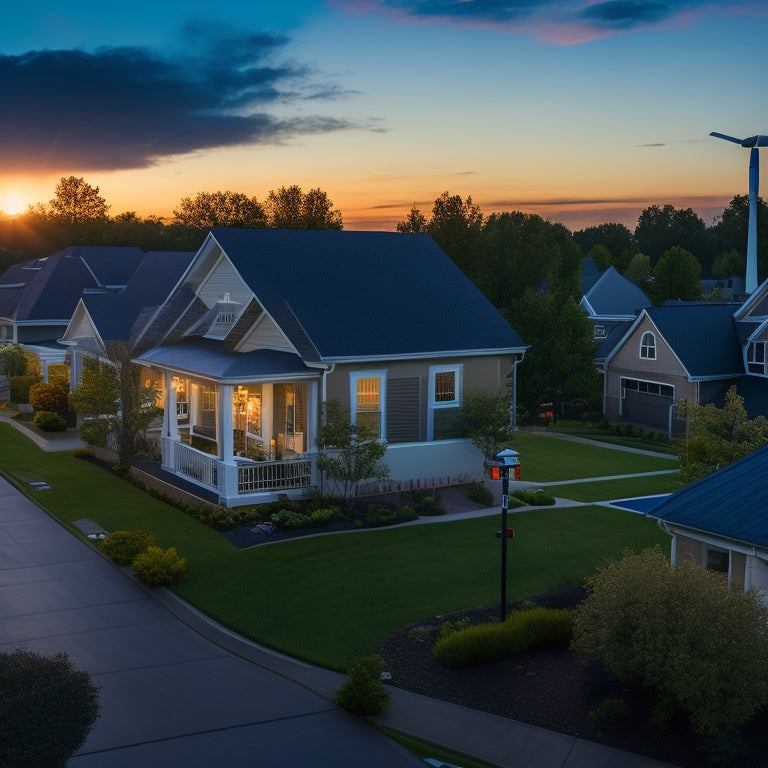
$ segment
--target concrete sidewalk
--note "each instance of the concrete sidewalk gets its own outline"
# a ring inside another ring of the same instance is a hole
[[[172,765],[280,768],[305,765],[337,767],[364,765],[368,768],[397,768],[424,764],[385,737],[337,708],[332,701],[345,676],[291,659],[249,641],[208,618],[166,589],[149,590],[57,523],[8,483],[0,478],[0,652],[23,646],[46,654],[67,651],[78,666],[88,670],[102,690],[103,714],[83,749],[69,763],[70,768],[119,768],[139,765],[150,768]],[[580,739],[429,698],[391,687],[391,708],[378,722],[399,732],[481,758],[502,768],[664,768],[664,764]],[[69,450],[77,444],[61,439],[42,446],[47,450]],[[481,510],[450,516],[473,516]]]

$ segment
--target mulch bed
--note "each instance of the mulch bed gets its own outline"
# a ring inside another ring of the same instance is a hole
[[[392,678],[389,684],[420,694],[556,731],[685,768],[699,768],[710,765],[700,739],[679,722],[664,730],[650,726],[651,702],[641,686],[624,686],[613,681],[596,665],[584,665],[572,651],[550,650],[527,653],[505,661],[456,670],[446,669],[434,660],[431,649],[443,622],[460,620],[467,616],[472,624],[498,619],[499,608],[476,609],[425,619],[387,634],[378,649]],[[768,747],[768,714],[760,713],[742,733],[748,750],[741,758],[728,764],[734,768],[752,768],[765,764]],[[607,698],[623,698],[630,707],[629,715],[609,724],[599,724],[589,716]],[[580,589],[531,598],[532,602],[558,607],[578,601]]]

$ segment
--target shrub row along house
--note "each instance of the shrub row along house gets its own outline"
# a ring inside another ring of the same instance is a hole
[[[123,289],[82,294],[60,341],[68,347],[73,386],[79,382],[84,357],[106,357],[108,341],[127,341],[147,391],[157,392],[164,413],[159,436],[164,470],[213,492],[221,503],[230,506],[275,500],[280,494],[298,495],[318,485],[316,441],[326,402],[337,399],[349,411],[351,422],[367,428],[388,445],[385,459],[393,485],[476,480],[483,474],[483,457],[470,441],[457,436],[453,424],[466,390],[500,391],[511,386],[515,366],[528,347],[478,290],[427,235],[396,233],[217,229],[210,232],[197,254],[147,254]]]

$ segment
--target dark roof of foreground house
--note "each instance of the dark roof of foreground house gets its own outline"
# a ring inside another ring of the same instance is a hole
[[[768,547],[768,444],[734,463],[724,467],[680,490],[652,510],[647,516],[700,532],[761,547]]]
[[[321,360],[332,360],[523,351],[527,346],[474,284],[470,281],[428,235],[374,232],[214,229],[209,236],[217,242],[260,303],[285,333],[296,336],[296,349],[314,349]]]

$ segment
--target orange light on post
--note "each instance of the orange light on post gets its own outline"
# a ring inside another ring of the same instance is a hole
[[[492,480],[501,480],[501,466],[489,466],[488,468],[489,478]]]

